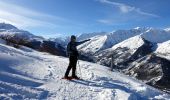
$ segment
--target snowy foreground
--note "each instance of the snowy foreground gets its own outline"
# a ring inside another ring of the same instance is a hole
[[[149,86],[142,83],[134,79],[128,77],[117,72],[111,72],[107,67],[87,62],[83,61],[80,61],[81,71],[83,80],[75,80],[69,81],[61,79],[64,74],[68,64],[68,58],[56,56],[51,55],[46,53],[42,53],[23,47],[19,50],[9,46],[4,45],[2,40],[0,43],[0,99],[10,99],[8,98],[17,99],[37,99],[60,100],[136,100],[159,99],[163,100],[166,99],[170,99],[170,95],[169,95]]]

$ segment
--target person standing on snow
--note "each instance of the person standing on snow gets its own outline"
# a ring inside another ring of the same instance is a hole
[[[79,42],[76,42],[76,36],[72,35],[70,41],[67,46],[67,55],[69,58],[69,64],[67,70],[66,70],[64,78],[67,79],[69,79],[71,77],[68,77],[70,71],[72,68],[72,77],[71,78],[78,79],[79,79],[76,74],[76,67],[78,59],[79,54],[77,48],[77,46],[86,42],[90,40],[90,39]]]

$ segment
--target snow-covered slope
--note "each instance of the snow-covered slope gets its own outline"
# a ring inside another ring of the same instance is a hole
[[[96,36],[91,38],[91,41],[89,41],[79,46],[78,47],[79,50],[83,51],[83,53],[89,54],[93,54],[102,49],[104,49],[105,43],[106,39],[107,41],[107,36],[106,35],[104,36]]]
[[[134,50],[133,52],[132,50],[133,54],[135,51],[135,50],[136,50],[145,43],[144,42],[144,41],[140,35],[136,35],[138,36],[135,36],[124,41],[118,44],[113,46],[111,49],[115,49],[120,47],[121,48],[128,47],[128,49]]]
[[[170,60],[170,40],[159,44],[158,45],[158,46],[155,52],[157,55],[165,58]]]
[[[0,99],[37,99],[60,100],[101,100],[131,100],[162,99],[170,99],[170,95],[169,95],[149,86],[142,83],[136,80],[123,75],[117,72],[113,72],[109,71],[109,69],[104,66],[99,65],[82,61],[80,63],[81,71],[83,80],[77,80],[67,81],[61,79],[64,74],[68,64],[68,58],[61,57],[57,56],[53,56],[45,53],[41,53],[25,47],[22,47],[22,49],[17,49],[0,43]],[[81,72],[77,69],[78,73]]]

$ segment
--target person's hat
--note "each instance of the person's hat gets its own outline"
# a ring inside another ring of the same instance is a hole
[[[74,39],[76,39],[76,37],[77,36],[73,35],[71,36],[71,40]]]

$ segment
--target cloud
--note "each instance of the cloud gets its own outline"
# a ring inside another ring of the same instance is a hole
[[[5,22],[15,25],[20,28],[35,27],[57,27],[57,25],[53,23],[51,23],[55,20],[65,20],[62,18],[58,17],[47,14],[42,13],[26,8],[16,5],[12,4],[2,1],[0,1],[0,22]]]
[[[112,25],[121,25],[126,24],[127,21],[131,19],[129,19],[122,17],[117,17],[119,18],[115,17],[112,17],[114,18],[110,18],[100,19],[96,21],[103,24]]]
[[[109,22],[113,22],[110,20],[100,19],[96,21],[106,24],[112,24]]]
[[[109,25],[121,25],[126,23],[122,20],[120,21],[116,19],[112,18],[113,19],[101,19],[97,20],[97,22],[102,23]]]
[[[1,10],[0,11],[0,21],[3,22],[9,23],[17,26],[18,27],[24,28],[29,27],[36,27],[41,26],[41,27],[45,25],[48,26],[52,26],[54,27],[57,26],[52,23],[46,22],[47,21],[43,21],[36,19],[32,19],[34,18],[27,17],[20,15],[9,12],[8,12]]]
[[[157,18],[161,16],[158,16],[158,15],[146,12],[145,12],[138,8],[125,4],[111,1],[107,0],[98,0],[102,3],[104,3],[112,5],[118,7],[122,13],[126,13],[135,12],[141,15],[152,17],[156,17]]]

